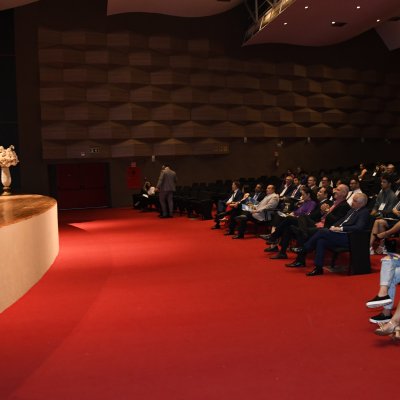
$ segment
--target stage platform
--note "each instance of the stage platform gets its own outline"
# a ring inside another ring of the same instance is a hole
[[[40,279],[53,263],[59,251],[57,204],[55,199],[39,195],[14,195],[10,196],[0,196],[0,313],[26,293]]]

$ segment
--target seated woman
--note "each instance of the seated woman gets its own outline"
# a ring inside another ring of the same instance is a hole
[[[392,317],[388,322],[384,323],[383,322],[379,323],[379,328],[375,330],[375,334],[379,336],[391,336],[393,340],[400,340],[400,301],[399,303],[396,310],[396,311]]]
[[[311,188],[307,187],[303,187],[301,190],[301,196],[302,202],[300,206],[293,212],[283,219],[274,232],[267,241],[269,244],[273,244],[277,243],[279,239],[281,239],[280,243],[281,247],[280,251],[274,256],[270,259],[287,259],[286,251],[291,239],[293,235],[290,227],[298,225],[298,217],[304,215],[308,215],[314,210],[317,205],[317,199],[315,194]],[[272,251],[269,248],[268,251]]]
[[[392,215],[387,218],[380,218],[375,220],[371,233],[370,240],[370,255],[377,254],[387,254],[387,252],[384,241],[384,238],[390,236],[390,235],[387,236],[381,235],[392,228],[399,222],[400,216],[400,202],[398,202],[392,210]],[[377,249],[374,249],[374,245],[377,238],[379,242]]]
[[[141,196],[139,200],[139,208],[143,211],[149,210],[148,209],[148,207],[155,203],[155,187],[151,185],[151,183],[147,181],[146,181],[141,191]]]
[[[400,255],[392,254],[381,259],[380,281],[380,285],[378,293],[373,299],[369,300],[365,305],[369,308],[373,308],[384,307],[382,312],[379,314],[370,318],[369,321],[373,323],[381,323],[388,322],[391,318],[391,312],[396,292],[396,286],[400,281]]]

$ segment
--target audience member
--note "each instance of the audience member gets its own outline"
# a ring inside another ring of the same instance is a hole
[[[361,231],[367,228],[369,224],[369,212],[366,207],[367,201],[367,195],[360,193],[353,196],[352,208],[345,216],[328,229],[325,228],[321,229],[315,234],[305,243],[304,247],[299,250],[302,253],[306,253],[313,250],[316,250],[314,262],[314,269],[306,275],[309,276],[323,275],[323,262],[326,248],[342,247],[344,248],[349,247],[349,242],[348,233],[351,232]]]

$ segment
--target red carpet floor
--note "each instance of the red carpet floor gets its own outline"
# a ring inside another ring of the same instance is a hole
[[[375,295],[378,285],[378,269],[368,276],[351,276],[328,273],[321,277],[305,278],[304,269],[288,270],[282,261],[269,261],[263,252],[264,242],[249,235],[247,239],[235,241],[218,231],[211,231],[212,222],[192,220],[182,217],[160,221],[154,213],[141,213],[129,209],[63,212],[60,217],[60,253],[55,263],[42,280],[24,297],[0,316],[0,400],[84,400],[88,399],[187,400],[329,399],[350,398],[374,399],[397,394],[400,347],[387,338],[376,337],[368,318],[375,313],[364,306],[365,301]]]

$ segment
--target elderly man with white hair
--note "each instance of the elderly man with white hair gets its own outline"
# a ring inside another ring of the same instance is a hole
[[[353,197],[352,207],[343,218],[339,220],[333,225],[329,229],[325,228],[321,229],[306,242],[303,248],[298,249],[298,251],[304,254],[313,250],[316,250],[314,262],[315,267],[311,272],[307,273],[307,276],[323,275],[323,266],[325,251],[328,248],[342,247],[347,249],[349,246],[349,240],[348,233],[367,229],[370,222],[369,210],[365,207],[368,199],[366,195],[362,193],[356,193]]]

